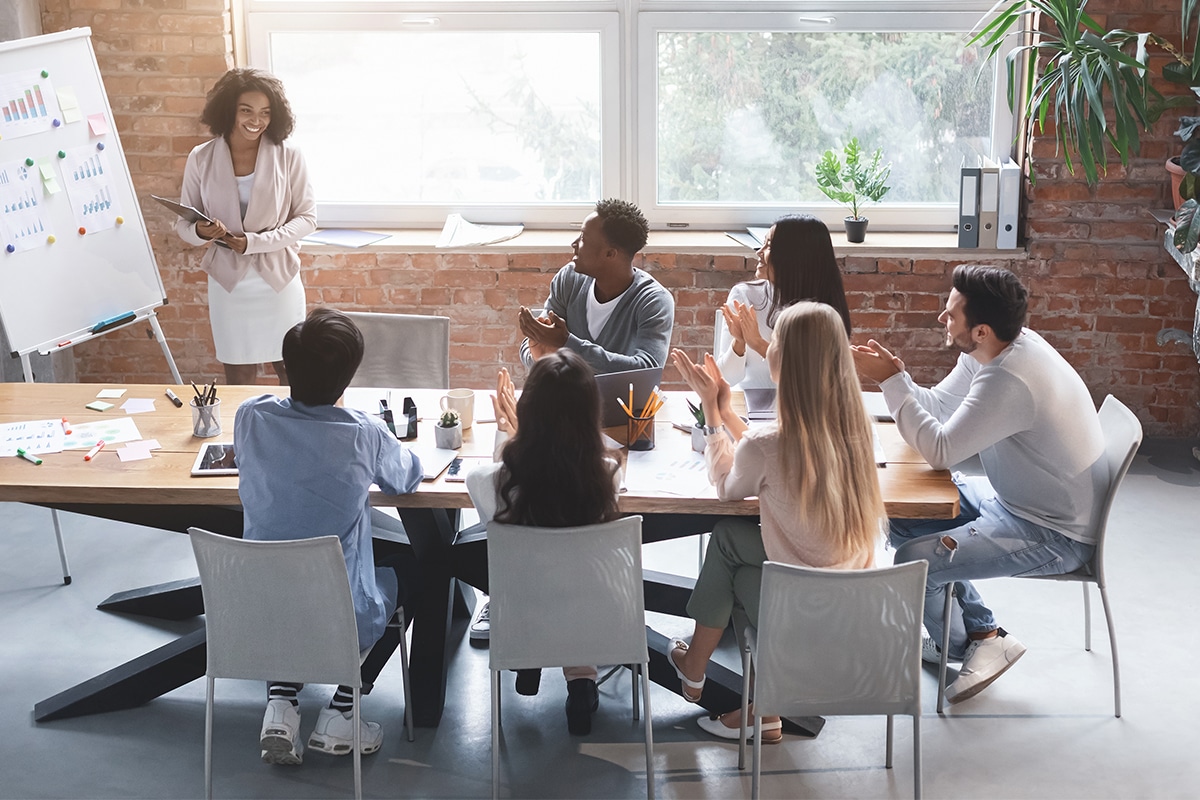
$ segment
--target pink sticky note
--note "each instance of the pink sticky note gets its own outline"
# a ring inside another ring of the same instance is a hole
[[[99,113],[88,115],[87,119],[93,136],[101,136],[106,135],[109,131],[109,127],[103,112]]]

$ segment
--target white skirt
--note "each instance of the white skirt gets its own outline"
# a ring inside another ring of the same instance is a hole
[[[236,286],[232,292],[228,292],[210,276],[208,280],[209,311],[217,360],[224,364],[258,364],[282,361],[282,342],[287,330],[305,319],[306,301],[305,292],[299,274],[278,293],[254,270],[250,270]]]

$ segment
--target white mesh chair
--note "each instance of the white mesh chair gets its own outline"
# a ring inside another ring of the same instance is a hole
[[[752,797],[758,798],[761,766],[761,715],[802,716],[823,715],[887,715],[886,768],[892,767],[893,715],[905,714],[913,717],[913,752],[914,796],[920,798],[922,776],[920,738],[921,623],[927,567],[925,560],[886,568],[865,570],[814,569],[769,562],[764,564],[758,629],[746,629],[747,645],[744,651],[742,725],[738,768],[744,770],[749,699],[753,672],[754,729]]]
[[[643,678],[648,661],[641,559],[641,516],[632,516],[597,525],[557,529],[507,525],[495,522],[488,523],[488,558],[490,598],[490,653],[492,716],[492,797],[498,797],[500,773],[500,673],[505,670],[612,663],[633,665],[634,719],[637,715],[637,684],[640,676],[643,696],[648,797],[654,798],[652,719],[648,681]]]
[[[1097,471],[1096,503],[1093,509],[1090,526],[1096,537],[1097,543],[1092,560],[1073,572],[1053,575],[1024,576],[1031,579],[1081,583],[1083,591],[1085,650],[1091,651],[1091,604],[1088,583],[1098,585],[1106,620],[1112,657],[1115,717],[1121,717],[1119,663],[1115,631],[1106,586],[1104,559],[1108,518],[1114,498],[1132,462],[1143,437],[1141,424],[1131,410],[1113,396],[1107,395],[1098,413],[1105,444],[1103,461],[1106,468]],[[943,713],[951,617],[956,593],[953,584],[946,593],[943,617],[943,629],[936,708],[938,713]]]
[[[447,389],[450,385],[449,366],[449,317],[365,312],[345,312],[358,327],[364,337],[364,354],[362,362],[350,384],[355,387],[375,387]]]
[[[337,684],[353,687],[354,773],[356,798],[362,797],[360,722],[361,657],[354,610],[345,562],[337,536],[281,541],[244,541],[190,527],[189,532],[199,570],[206,616],[207,668],[205,755],[205,797],[212,799],[212,748],[214,685],[217,678]],[[400,642],[409,737],[412,741],[406,650],[403,638]]]

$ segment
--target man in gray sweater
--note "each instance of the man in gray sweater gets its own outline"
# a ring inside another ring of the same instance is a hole
[[[565,346],[579,353],[598,374],[665,366],[674,319],[674,303],[672,294],[647,273],[633,266],[633,259],[648,240],[648,224],[637,206],[625,201],[610,198],[597,203],[595,211],[586,218],[572,246],[574,258],[553,277],[544,315],[536,318],[527,307],[519,311],[519,326],[525,338],[521,345],[521,358],[527,367],[543,355]]]
[[[879,382],[902,437],[935,468],[944,469],[978,453],[987,477],[968,477],[956,472],[953,478],[960,492],[960,516],[952,520],[890,520],[896,564],[925,558],[929,563],[924,618],[930,634],[923,655],[930,661],[938,660],[946,586],[957,582],[959,603],[952,618],[949,659],[963,662],[962,670],[945,694],[951,704],[981,692],[1023,655],[1027,648],[1000,627],[969,579],[1068,573],[1091,561],[1096,543],[1089,519],[1108,478],[1103,438],[1094,404],[1083,381],[1061,355],[1035,332],[1025,328],[1028,292],[1013,273],[999,268],[963,265],[953,272],[953,288],[939,320],[945,325],[947,345],[961,350],[956,367],[933,389],[918,388],[904,370],[904,363],[873,339],[868,346],[855,346],[855,358],[861,374]]]

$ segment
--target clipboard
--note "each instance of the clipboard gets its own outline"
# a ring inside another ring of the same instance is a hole
[[[170,199],[152,194],[150,197],[189,223],[195,223],[200,221],[212,223],[213,220],[195,208]],[[229,248],[229,245],[222,241],[215,239],[210,241],[220,247]]]

